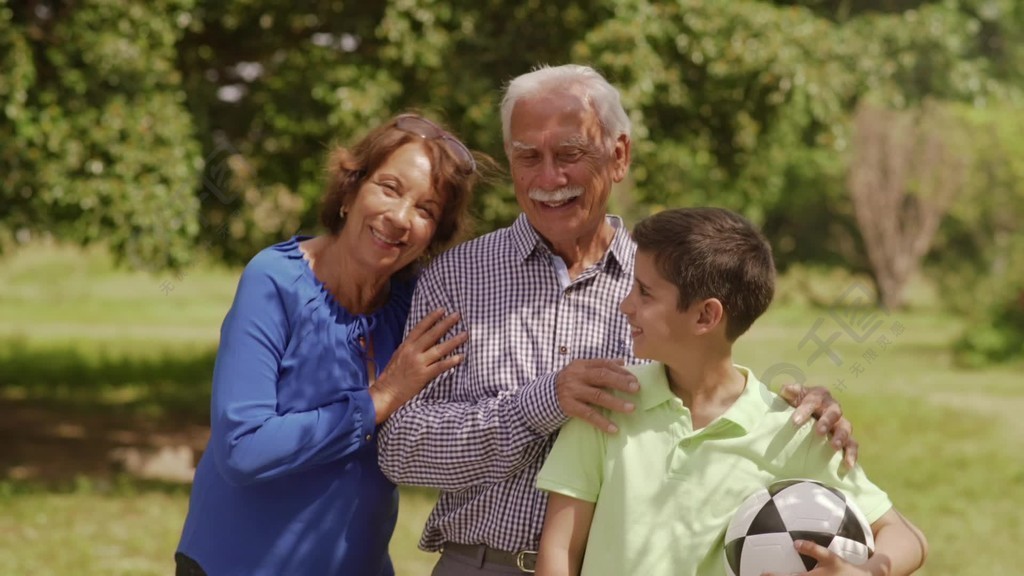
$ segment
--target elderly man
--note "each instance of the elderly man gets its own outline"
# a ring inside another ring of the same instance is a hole
[[[531,572],[546,508],[546,495],[535,487],[536,476],[560,427],[571,417],[582,418],[611,434],[617,430],[602,408],[625,413],[635,407],[628,400],[638,383],[621,365],[633,361],[629,324],[616,307],[631,288],[635,248],[620,218],[605,213],[612,187],[626,176],[630,163],[630,124],[616,89],[590,67],[570,65],[541,68],[515,78],[508,86],[501,108],[504,143],[521,215],[512,225],[464,244],[439,257],[419,280],[408,322],[410,327],[437,307],[461,312],[461,327],[470,333],[462,364],[439,377],[385,423],[378,440],[382,470],[395,483],[435,487],[442,491],[419,544],[425,550],[444,550],[433,576]],[[804,397],[796,416],[805,420],[812,411],[825,406],[817,430],[833,433],[834,443],[855,459],[856,445],[849,436],[849,424],[826,392],[817,389]]]

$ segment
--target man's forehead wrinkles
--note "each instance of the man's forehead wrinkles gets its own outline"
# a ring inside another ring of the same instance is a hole
[[[590,144],[590,140],[583,135],[577,134],[563,140],[560,145],[563,146],[570,146],[577,147],[586,146]]]
[[[577,134],[566,138],[560,141],[555,145],[558,147],[583,147],[588,146],[591,142],[586,136]],[[532,151],[540,148],[536,145],[528,144],[518,140],[511,140],[510,147],[516,151]]]

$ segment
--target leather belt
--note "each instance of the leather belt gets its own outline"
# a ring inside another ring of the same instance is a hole
[[[525,573],[534,573],[537,559],[537,552],[526,550],[518,552],[512,552],[495,549],[482,544],[474,545],[468,545],[450,542],[445,542],[442,548],[442,553],[451,553],[477,560],[481,560],[485,563],[497,564],[505,566],[515,567]]]

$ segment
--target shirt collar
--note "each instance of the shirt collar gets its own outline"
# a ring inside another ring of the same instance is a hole
[[[609,252],[605,258],[605,271],[609,270],[614,266],[620,273],[632,274],[632,263],[635,259],[636,247],[631,236],[620,216],[608,215],[608,219],[615,229],[615,233],[613,237]]]
[[[619,216],[611,215],[606,215],[607,220],[615,230],[610,247],[600,264],[605,271],[616,270],[620,272],[632,273],[631,265],[636,249],[628,231],[623,221]],[[525,214],[521,213],[510,228],[515,249],[521,260],[525,260],[537,251],[547,257],[552,254],[550,249],[533,227],[529,223]]]
[[[645,411],[676,398],[670,388],[664,364],[657,362],[636,366],[631,368],[641,385],[638,393],[637,405]]]
[[[739,365],[734,366],[746,377],[746,387],[731,407],[716,420],[727,420],[739,426],[745,431],[750,431],[771,406],[775,396],[756,377],[750,369]],[[670,388],[664,364],[655,361],[649,364],[637,366],[632,369],[642,384],[637,402],[638,406],[645,411],[677,398]]]

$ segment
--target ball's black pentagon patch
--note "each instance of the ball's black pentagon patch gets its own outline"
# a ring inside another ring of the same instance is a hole
[[[790,535],[793,540],[804,540],[811,541],[827,549],[834,539],[834,535],[829,533],[806,531],[791,531]],[[799,554],[808,572],[816,566],[817,562],[815,558],[803,554]]]
[[[794,479],[792,480],[784,480],[776,481],[767,488],[769,495],[773,497],[782,491],[791,486],[805,482],[804,480]]]
[[[779,511],[774,500],[768,500],[753,519],[747,531],[748,536],[753,535],[786,532],[787,528]]]
[[[841,536],[859,543],[866,544],[867,538],[862,524],[849,506],[845,510],[844,516],[837,531],[837,535]]]
[[[740,566],[743,544],[745,539],[744,537],[740,537],[726,544],[725,549],[725,553],[726,559],[731,569],[733,574],[740,574]]]

